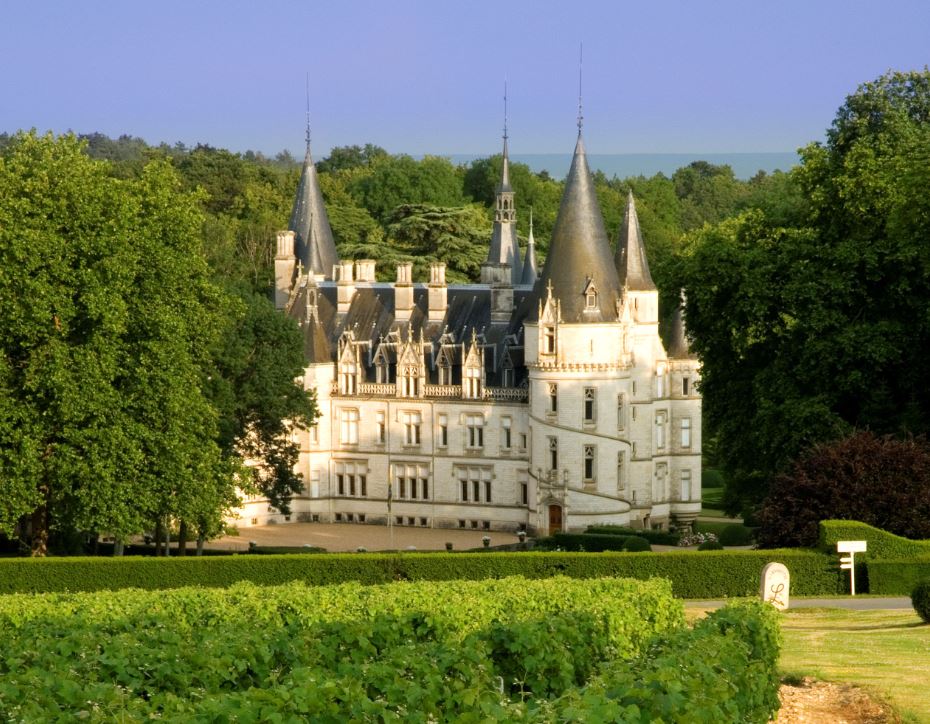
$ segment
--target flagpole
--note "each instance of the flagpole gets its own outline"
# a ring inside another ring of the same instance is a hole
[[[392,486],[389,480],[388,487],[387,503],[389,532],[390,538],[390,549],[394,550],[393,520],[392,509]]]

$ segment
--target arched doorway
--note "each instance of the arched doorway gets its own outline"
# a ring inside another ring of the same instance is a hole
[[[562,506],[553,504],[548,507],[549,522],[548,531],[550,535],[563,530]]]

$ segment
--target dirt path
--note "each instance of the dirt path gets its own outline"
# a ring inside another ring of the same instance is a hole
[[[782,707],[776,719],[776,724],[896,724],[901,721],[887,705],[872,698],[862,689],[850,684],[824,682],[805,677],[798,685],[782,685],[780,692]]]

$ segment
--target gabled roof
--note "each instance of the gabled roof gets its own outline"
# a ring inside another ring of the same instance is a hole
[[[608,239],[587,161],[582,137],[579,133],[570,170],[567,177],[544,268],[534,288],[534,300],[545,299],[548,283],[552,283],[553,295],[561,301],[562,318],[566,323],[615,321],[617,317],[617,302],[622,294]],[[584,290],[589,278],[595,281],[599,293],[597,309],[585,311]],[[528,311],[529,319],[534,319],[537,312],[537,301],[533,301]]]
[[[619,282],[628,289],[635,291],[654,291],[656,288],[650,273],[632,191],[628,195],[627,205],[623,223],[620,230],[615,260]]]
[[[332,278],[333,266],[339,261],[330,225],[323,200],[316,169],[308,146],[294,203],[288,228],[295,232],[295,252],[304,269],[317,275],[323,275],[327,280]]]

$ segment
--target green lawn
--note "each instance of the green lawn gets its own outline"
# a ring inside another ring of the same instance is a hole
[[[783,672],[792,675],[808,675],[824,680],[855,683],[885,697],[907,722],[930,722],[930,625],[923,624],[914,611],[852,611],[841,609],[795,609],[783,614],[784,643],[780,665]]]

